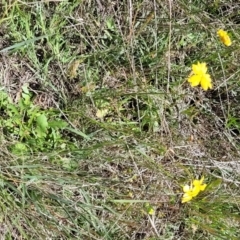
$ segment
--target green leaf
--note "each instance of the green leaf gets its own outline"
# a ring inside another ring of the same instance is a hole
[[[112,18],[109,18],[106,20],[106,24],[108,28],[109,29],[113,31],[114,29],[114,22]]]
[[[7,113],[10,117],[15,116],[19,116],[20,115],[19,110],[20,109],[16,109],[18,108],[13,104],[8,104],[7,107],[7,111],[8,109]]]
[[[25,86],[22,86],[22,98],[25,105],[30,105],[31,101],[30,102],[31,97],[31,93],[30,93],[27,85],[23,85]]]
[[[11,102],[11,101],[7,93],[1,90],[0,93],[0,102],[1,106],[4,106]]]
[[[25,94],[30,94],[29,90],[27,85],[26,84],[22,86],[22,89]]]
[[[223,179],[218,178],[220,179],[216,179],[210,182],[207,186],[206,190],[208,191],[212,191],[218,188],[219,186],[220,184],[221,186],[222,180]]]
[[[68,123],[62,120],[55,120],[53,121],[49,121],[48,123],[49,127],[56,129],[59,128],[61,129],[67,127],[68,124],[66,124]]]
[[[38,116],[36,120],[38,126],[43,133],[46,133],[47,132],[48,124],[47,117],[43,114],[42,114]]]
[[[12,152],[16,154],[21,154],[26,153],[28,149],[27,150],[27,146],[23,143],[19,142],[18,143],[13,145]]]
[[[90,140],[90,137],[88,136],[84,133],[78,130],[68,127],[66,129],[84,138],[88,140]]]
[[[4,48],[5,49],[0,50],[0,54],[2,52],[9,52],[7,51],[18,49],[31,43],[33,43],[38,40],[40,40],[44,38],[48,37],[48,35],[42,35],[44,36],[37,37],[27,40],[20,42],[8,47]]]

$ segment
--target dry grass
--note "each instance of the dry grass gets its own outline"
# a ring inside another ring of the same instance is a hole
[[[21,96],[22,86],[27,84],[33,95],[32,103],[47,112],[55,110],[56,116],[66,120],[72,130],[66,129],[62,131],[61,143],[49,151],[37,151],[33,149],[23,155],[14,155],[9,146],[22,140],[14,136],[4,134],[6,122],[1,122],[1,135],[2,159],[0,180],[2,209],[0,229],[2,239],[166,239],[238,239],[239,233],[239,130],[239,77],[238,14],[240,4],[229,1],[207,3],[196,1],[130,1],[85,1],[75,0],[70,3],[66,1],[30,2],[26,1],[3,1],[0,5],[1,11],[0,70],[1,86],[16,104]],[[191,88],[186,81],[191,65],[198,61],[207,62],[215,89],[205,92],[198,88]],[[199,197],[186,204],[181,204],[182,186],[201,175],[205,176],[208,187]],[[216,32],[220,27],[229,31],[233,40],[232,46],[228,48],[219,43]],[[146,202],[155,210],[153,215],[147,213]],[[98,112],[105,114],[99,117]]]

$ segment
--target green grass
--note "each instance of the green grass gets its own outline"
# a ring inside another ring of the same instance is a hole
[[[3,239],[129,239],[133,240],[182,239],[239,239],[239,208],[240,194],[239,137],[240,130],[239,111],[239,32],[238,28],[240,5],[233,1],[193,1],[179,0],[174,2],[157,0],[93,1],[76,0],[70,1],[14,1],[1,2],[0,28],[0,99],[1,103],[0,136],[1,153],[0,182],[0,234]],[[213,83],[213,90],[204,91],[199,87],[192,88],[187,81],[192,64],[206,61]],[[194,179],[199,179],[203,174],[208,187],[189,203],[181,204],[182,186],[189,183]],[[229,31],[233,44],[228,48],[220,42],[216,33],[219,28]],[[155,214],[149,214],[152,208]]]

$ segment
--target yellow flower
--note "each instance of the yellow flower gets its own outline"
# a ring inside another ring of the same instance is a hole
[[[150,208],[148,211],[149,216],[150,215],[154,215],[155,212],[153,208]]]
[[[222,29],[221,29],[217,31],[217,33],[220,38],[221,42],[227,46],[230,46],[232,43],[230,38],[227,32]]]
[[[188,185],[183,186],[183,190],[184,194],[182,198],[182,201],[180,202],[184,203],[189,201],[193,199],[192,198],[197,196],[200,192],[200,191],[204,191],[207,185],[205,184],[203,184],[204,179],[204,175],[200,180],[194,180],[193,183],[192,181],[190,186]]]
[[[192,72],[188,78],[188,82],[190,83],[192,87],[198,86],[200,84],[203,89],[206,90],[211,89],[212,87],[211,78],[209,74],[207,74],[207,68],[206,63],[202,63],[198,62],[197,64],[193,64],[192,67]]]
[[[155,213],[154,208],[148,203],[147,202],[144,206],[146,211],[149,215],[154,215]]]

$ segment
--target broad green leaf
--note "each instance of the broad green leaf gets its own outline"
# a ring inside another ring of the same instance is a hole
[[[56,120],[54,121],[49,121],[48,123],[49,127],[53,128],[57,129],[55,128],[61,128],[59,129],[67,127],[68,124],[66,124],[68,123],[62,120]]]
[[[47,118],[44,114],[42,114],[38,116],[36,120],[37,122],[38,127],[39,127],[42,132],[46,133],[48,127],[48,123]]]
[[[26,84],[22,86],[22,89],[24,93],[29,94],[30,94],[29,90],[27,85]]]

